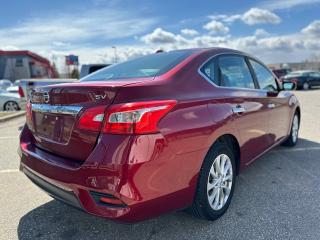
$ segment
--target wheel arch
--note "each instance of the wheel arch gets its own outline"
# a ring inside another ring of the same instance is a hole
[[[236,172],[237,176],[239,174],[240,166],[241,153],[239,141],[238,140],[234,135],[230,134],[225,134],[220,136],[213,142],[213,143],[210,148],[213,147],[214,147],[215,143],[220,142],[227,145],[232,151],[235,155],[236,168]]]

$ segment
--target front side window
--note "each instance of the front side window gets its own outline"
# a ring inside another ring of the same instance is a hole
[[[121,63],[109,66],[91,74],[87,76],[79,81],[105,81],[117,79],[119,80],[123,79],[132,78],[140,78],[153,77],[161,75],[167,72],[174,67],[180,63],[192,54],[192,51],[174,51],[170,52],[165,52],[148,55]]]
[[[220,77],[221,86],[229,87],[254,89],[255,88],[253,79],[244,57],[240,56],[221,56],[223,57],[219,57],[218,62]]]
[[[268,69],[259,63],[251,59],[250,58],[250,63],[256,75],[258,83],[259,83],[261,89],[268,91],[277,91],[277,85],[274,77]]]

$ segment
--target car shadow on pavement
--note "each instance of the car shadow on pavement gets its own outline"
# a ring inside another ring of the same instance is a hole
[[[89,215],[83,212],[65,205],[55,200],[48,202],[34,209],[26,214],[20,219],[17,231],[19,239],[148,239],[222,239],[257,239],[263,237],[282,239],[295,238],[309,238],[305,234],[315,230],[309,222],[317,222],[320,214],[320,209],[314,206],[314,198],[318,199],[320,191],[318,187],[320,183],[318,176],[320,169],[320,144],[304,139],[300,139],[299,144],[294,148],[278,147],[265,155],[255,162],[238,176],[234,197],[229,209],[223,217],[214,222],[200,220],[183,211],[167,214],[156,218],[133,224],[126,224],[115,222]],[[300,194],[295,193],[300,188]]]

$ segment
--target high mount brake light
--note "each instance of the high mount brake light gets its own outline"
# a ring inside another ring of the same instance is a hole
[[[106,133],[125,134],[140,134],[153,133],[158,132],[157,126],[160,120],[178,103],[174,100],[165,100],[163,101],[156,101],[142,102],[128,103],[116,105],[112,106],[107,112],[105,118],[105,122],[102,131]]]
[[[175,100],[162,100],[160,101],[137,102],[131,103],[119,104],[109,107],[105,114],[105,106],[101,106],[87,109],[82,114],[78,122],[78,128],[91,131],[100,131],[102,126],[102,130],[104,133],[123,134],[139,134],[154,133],[158,132],[157,126],[159,122],[177,103]]]

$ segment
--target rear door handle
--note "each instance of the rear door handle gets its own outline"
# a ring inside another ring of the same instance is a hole
[[[275,104],[274,103],[270,103],[266,106],[270,109],[271,109],[275,108]]]
[[[243,106],[239,105],[236,106],[232,108],[233,113],[239,113],[237,114],[245,112],[245,108]]]

